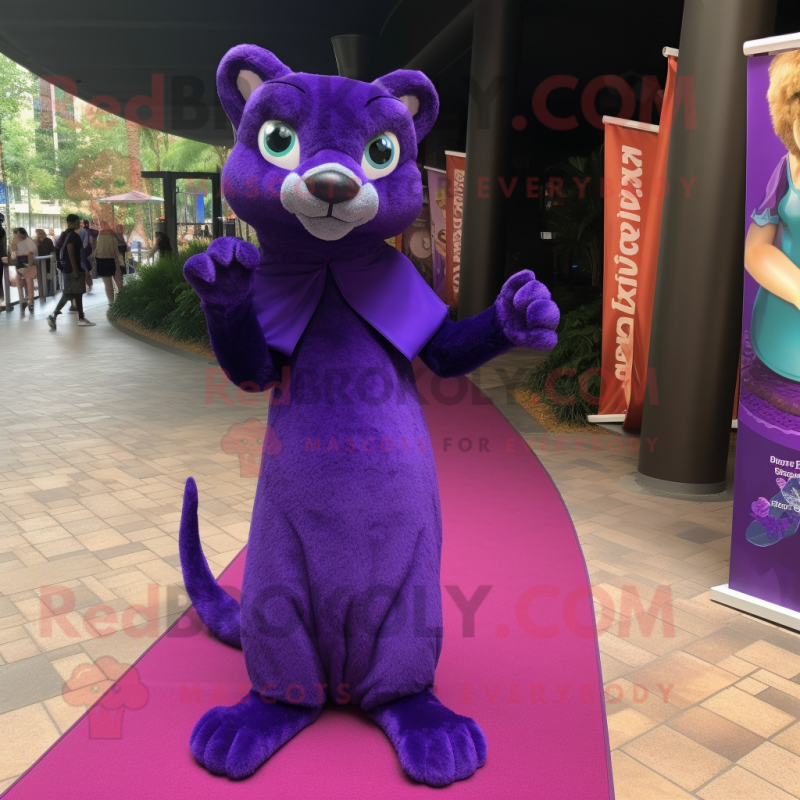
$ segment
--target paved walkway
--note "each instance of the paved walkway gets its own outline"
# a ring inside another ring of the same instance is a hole
[[[239,399],[229,387],[223,401],[219,370],[201,359],[175,356],[134,340],[111,327],[100,307],[88,313],[98,327],[78,329],[73,315],[62,315],[58,332],[50,332],[42,310],[20,320],[18,311],[0,315],[0,346],[5,357],[0,393],[0,706],[0,791],[27,767],[85,710],[83,693],[74,689],[88,664],[107,671],[133,661],[185,606],[177,555],[177,533],[183,483],[189,473],[198,480],[203,543],[216,574],[234,557],[246,540],[255,486],[247,433],[232,426],[266,419],[266,403],[249,395]],[[727,580],[731,503],[689,503],[630,493],[620,487],[618,478],[635,470],[637,439],[606,437],[559,437],[547,435],[506,393],[538,355],[517,350],[472,376],[535,450],[557,484],[573,516],[596,589],[597,611],[618,800],[735,799],[787,800],[800,792],[800,636],[709,601],[708,588]]]
[[[178,560],[177,533],[185,477],[194,475],[200,489],[204,548],[216,573],[230,562],[246,541],[256,478],[241,476],[238,454],[225,452],[220,444],[233,425],[255,418],[265,421],[266,404],[247,406],[206,389],[221,378],[218,367],[158,350],[120,333],[106,321],[104,306],[86,312],[98,326],[78,329],[75,315],[61,315],[58,332],[51,331],[38,304],[33,319],[15,312],[0,315],[0,346],[4,355],[4,375],[0,387],[0,594],[0,789],[30,765],[87,707],[64,684],[102,656],[112,656],[119,664],[130,664],[185,606]]]

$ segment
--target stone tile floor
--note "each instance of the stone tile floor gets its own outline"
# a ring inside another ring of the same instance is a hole
[[[98,326],[77,329],[75,315],[60,315],[58,331],[50,331],[45,318],[54,301],[21,318],[18,310],[0,314],[0,431],[0,743],[0,790],[5,788],[87,709],[64,685],[77,670],[105,655],[129,665],[186,605],[179,569],[177,535],[184,481],[191,473],[199,484],[204,545],[212,568],[218,574],[240,550],[247,538],[256,478],[241,475],[239,455],[223,451],[221,442],[233,425],[266,416],[266,402],[250,407],[209,388],[223,378],[218,368],[198,357],[179,357],[131,339],[106,322],[104,301],[95,290],[86,313]]]
[[[223,441],[233,426],[266,417],[266,404],[247,405],[229,388],[223,401],[219,369],[202,359],[177,356],[131,339],[108,325],[97,289],[89,301],[97,328],[77,329],[73,315],[63,315],[57,333],[49,331],[40,305],[32,318],[0,314],[0,429],[0,743],[0,791],[9,785],[86,710],[66,685],[76,670],[105,656],[129,665],[185,607],[177,556],[177,533],[184,479],[190,473],[198,480],[204,544],[213,570],[219,574],[246,541],[255,484],[248,453],[237,453]],[[617,799],[777,800],[800,796],[800,635],[710,602],[709,587],[726,581],[731,503],[691,503],[632,493],[619,486],[620,477],[636,469],[638,438],[548,435],[506,392],[540,355],[516,350],[472,375],[533,449],[552,476],[573,516],[594,585]]]
[[[518,350],[479,369],[472,377],[536,453],[558,487],[574,521],[589,570],[594,593],[617,800],[787,800],[800,794],[800,635],[710,601],[709,588],[727,582],[732,502],[691,502],[634,493],[620,487],[619,479],[637,469],[638,437],[548,435],[508,394],[505,388],[518,382],[539,355]],[[731,483],[735,449],[731,447],[728,478]]]

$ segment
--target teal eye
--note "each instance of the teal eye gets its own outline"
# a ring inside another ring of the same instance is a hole
[[[384,177],[395,169],[399,160],[400,147],[396,136],[392,133],[386,132],[370,140],[365,148],[361,166],[368,178],[373,180]]]
[[[368,163],[375,168],[382,169],[388,166],[392,161],[394,157],[394,145],[387,136],[383,135],[372,140],[366,147],[365,153]]]
[[[295,169],[299,163],[299,150],[296,133],[290,126],[278,120],[264,122],[259,133],[259,148],[263,157],[269,162],[287,169]]]
[[[291,128],[279,122],[269,122],[265,128],[264,133],[264,139],[265,147],[271,155],[279,156],[284,155],[290,150],[294,143],[295,139],[295,135]]]

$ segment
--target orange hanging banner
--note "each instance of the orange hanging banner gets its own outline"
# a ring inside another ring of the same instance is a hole
[[[661,232],[661,225],[664,199],[669,189],[666,178],[670,139],[674,113],[674,100],[677,71],[677,57],[670,55],[668,59],[668,70],[662,105],[655,158],[652,165],[651,195],[644,229],[646,233],[641,242],[636,306],[633,318],[634,334],[630,376],[630,394],[623,429],[637,429],[641,427],[644,399],[647,391],[651,403],[657,403],[657,376],[648,372],[648,359]]]
[[[629,403],[639,290],[642,247],[647,238],[646,231],[658,141],[658,126],[627,120],[605,117],[605,226],[601,377],[601,386],[598,414],[591,421],[622,422]]]

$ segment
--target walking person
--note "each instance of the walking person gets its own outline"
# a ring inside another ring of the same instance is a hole
[[[85,327],[96,325],[84,316],[82,300],[86,287],[86,271],[82,268],[81,259],[82,241],[77,231],[80,227],[80,221],[77,215],[71,214],[66,219],[67,227],[59,239],[58,248],[59,265],[63,268],[64,290],[55,310],[47,319],[51,328],[55,330],[57,326],[57,317],[66,303],[73,299],[78,313],[78,326]]]
[[[54,249],[57,265],[60,260],[60,255],[62,251],[62,242],[70,230],[66,227],[55,241]],[[71,296],[67,310],[70,313],[77,313],[78,309],[76,305],[74,297]],[[62,272],[60,280],[62,291],[63,292],[65,280],[64,273]],[[81,260],[81,265],[84,271],[86,267],[85,260],[82,253]],[[80,230],[84,230],[81,228],[78,232],[80,235]],[[83,245],[83,238],[82,240],[82,247]]]
[[[97,273],[104,283],[107,298],[110,306],[114,301],[114,279],[120,272],[120,256],[117,238],[107,223],[101,221],[99,234],[97,240],[94,253],[97,267]]]
[[[81,239],[82,244],[81,257],[82,268],[86,273],[86,283],[87,287],[86,292],[91,294],[93,283],[92,275],[93,267],[93,253],[96,240],[97,232],[92,229],[88,219],[83,219],[77,232]]]
[[[31,315],[34,310],[34,298],[35,294],[34,281],[37,277],[37,270],[35,258],[38,254],[38,249],[36,244],[28,235],[26,228],[13,228],[11,248],[11,255],[7,262],[16,265],[16,276],[14,280],[9,282],[18,288],[20,300],[20,312],[24,315],[26,307]],[[23,301],[23,289],[27,289],[27,304]]]

